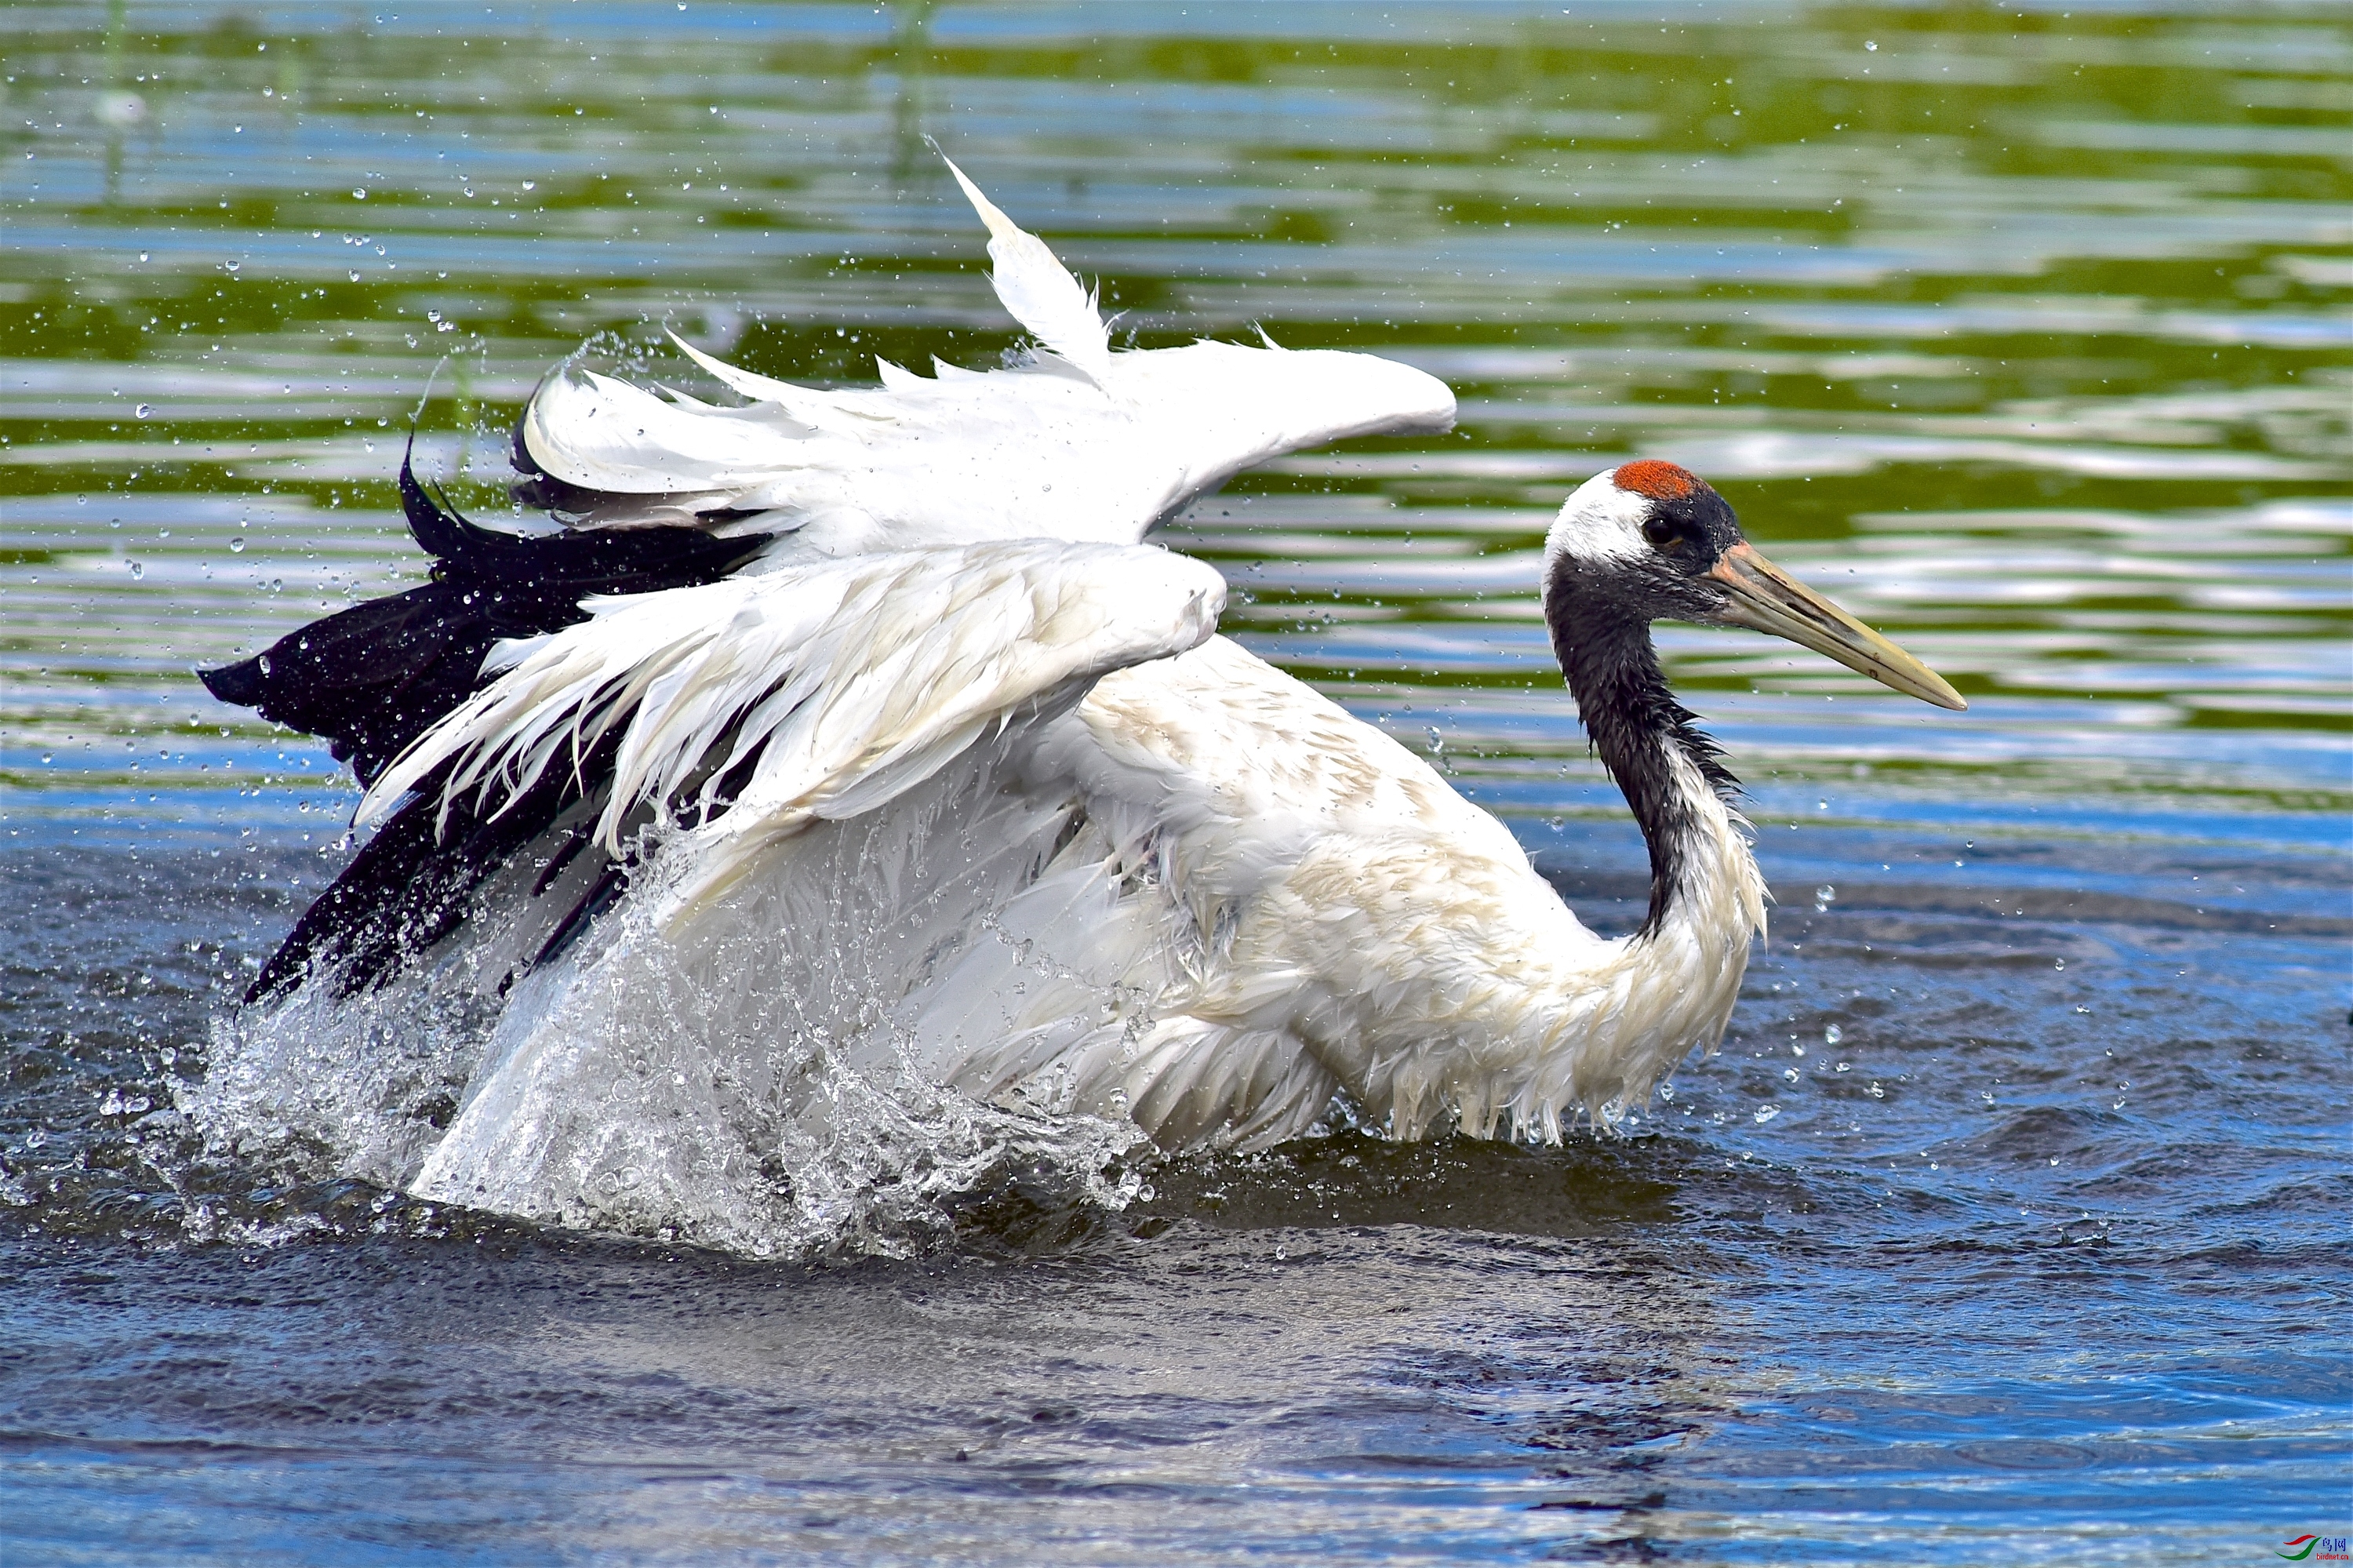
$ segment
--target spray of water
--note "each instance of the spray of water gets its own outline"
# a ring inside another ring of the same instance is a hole
[[[1131,1121],[1056,1104],[1049,1086],[992,1104],[936,1082],[907,1022],[907,995],[976,944],[1005,940],[992,913],[1036,877],[1071,826],[1061,812],[1018,807],[987,757],[916,789],[879,820],[822,824],[797,838],[768,878],[696,915],[689,940],[661,920],[663,860],[657,848],[628,899],[565,959],[507,985],[500,893],[455,937],[376,990],[338,998],[330,976],[317,976],[282,1002],[248,1007],[216,1022],[205,1075],[182,1104],[213,1153],[274,1160],[308,1180],[353,1178],[419,1199],[567,1227],[676,1239],[760,1256],[913,1252],[947,1234],[956,1209],[999,1188],[1072,1208],[1122,1209],[1143,1191],[1137,1156],[1149,1149]]]

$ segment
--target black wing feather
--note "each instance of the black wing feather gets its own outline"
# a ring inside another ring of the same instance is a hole
[[[394,758],[477,688],[481,660],[496,641],[550,633],[586,619],[579,601],[596,595],[640,593],[718,581],[767,544],[766,535],[717,539],[693,529],[651,528],[522,537],[483,528],[428,496],[406,455],[398,478],[404,513],[414,538],[436,561],[428,584],[360,605],[305,626],[246,662],[197,673],[208,690],[223,701],[256,708],[264,717],[328,739],[334,758],[351,762],[363,786],[370,785]]]
[[[720,580],[766,546],[768,535],[721,538],[679,527],[522,536],[480,527],[427,493],[405,454],[398,489],[410,533],[436,562],[427,585],[338,612],[290,634],[250,660],[197,673],[213,695],[328,741],[334,758],[351,762],[363,786],[481,684],[480,662],[496,641],[549,633],[587,619],[579,603],[590,596],[645,593]],[[581,799],[581,779],[596,785],[612,766],[608,745],[578,770],[554,770],[490,821],[455,803],[439,831],[437,779],[386,822],[303,916],[248,991],[248,1001],[292,991],[323,965],[332,967],[338,995],[365,990],[392,978],[405,959],[448,937],[466,917],[475,889]],[[575,909],[559,922],[558,936],[569,938],[590,911]]]

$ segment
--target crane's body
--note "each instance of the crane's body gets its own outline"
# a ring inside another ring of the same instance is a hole
[[[1151,523],[1245,463],[1335,433],[1432,428],[1451,416],[1451,396],[1420,374],[1369,357],[1223,346],[1112,355],[1076,281],[972,191],[996,238],[999,292],[1052,350],[1019,370],[818,395],[703,363],[749,401],[739,410],[658,398],[609,378],[545,382],[519,429],[519,461],[573,533],[524,542],[472,529],[402,477],[413,529],[441,561],[434,586],[337,616],[208,681],[218,693],[333,737],[361,773],[375,835],[261,974],[248,1005],[292,1020],[387,985],[462,996],[489,1027],[448,1128],[420,1143],[401,1179],[417,1193],[528,1214],[610,1217],[616,1171],[649,1216],[671,1194],[757,1179],[761,1152],[828,1114],[810,1054],[866,1075],[901,1073],[1005,1110],[1130,1121],[1167,1148],[1268,1146],[1339,1113],[1407,1139],[1438,1129],[1556,1140],[1579,1118],[1611,1123],[1726,1026],[1765,899],[1726,771],[1664,684],[1647,628],[1660,615],[1752,626],[1802,641],[1929,701],[1960,705],[1938,678],[1755,556],[1715,492],[1670,464],[1634,463],[1599,476],[1568,499],[1546,545],[1546,615],[1579,711],[1651,848],[1651,906],[1640,930],[1607,940],[1584,928],[1501,825],[1390,737],[1214,632],[1225,586],[1210,567],[1135,542]]]

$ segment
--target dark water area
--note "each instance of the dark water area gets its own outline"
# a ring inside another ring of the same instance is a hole
[[[2346,1306],[2353,986],[2353,35],[2338,7],[725,5],[16,5],[8,16],[0,259],[0,1551],[6,1563],[1502,1561],[2255,1563],[2353,1521],[2353,1316]],[[986,365],[1015,342],[926,132],[1103,291],[1144,344],[1241,332],[1398,354],[1456,385],[1460,431],[1300,455],[1241,479],[1166,535],[1233,581],[1228,630],[1426,752],[1515,829],[1588,923],[1616,932],[1640,919],[1642,845],[1586,749],[1535,614],[1535,550],[1566,491],[1630,455],[1671,457],[1715,480],[1765,547],[1954,678],[1972,711],[1934,714],[1779,643],[1663,627],[1670,672],[1743,773],[1776,907],[1725,1042],[1623,1131],[1546,1148],[1335,1133],[1246,1159],[1131,1160],[1092,1197],[1020,1150],[898,1223],[768,1258],[546,1229],[417,1202],[197,1116],[217,1021],[348,847],[352,789],[322,747],[210,703],[187,673],[418,575],[391,487],[400,435],[438,366],[417,450],[470,507],[500,515],[505,426],[543,367],[581,345],[660,377],[662,325],[773,376],[863,380],[873,355]]]

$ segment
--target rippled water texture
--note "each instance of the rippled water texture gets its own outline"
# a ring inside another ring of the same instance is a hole
[[[2347,1158],[2353,610],[2353,35],[2339,6],[963,5],[130,4],[9,7],[0,121],[0,1556],[36,1562],[1598,1560],[2246,1563],[2348,1523]],[[1398,354],[1458,387],[1458,434],[1304,455],[1241,480],[1171,534],[1234,581],[1230,630],[1451,767],[1608,929],[1635,918],[1642,850],[1577,731],[1535,617],[1534,553],[1565,490],[1630,454],[1672,458],[1716,480],[1758,540],[1954,678],[1973,711],[1938,714],[1778,642],[1664,628],[1672,671],[1746,776],[1778,911],[1721,1057],[1690,1065],[1631,1135],[1550,1149],[1326,1138],[1254,1160],[1118,1167],[1088,1196],[1032,1148],[973,1165],[966,1194],[789,1261],[540,1231],[427,1206],[190,1126],[213,1021],[340,859],[352,791],[320,747],[210,703],[187,673],[419,572],[394,510],[397,440],[439,366],[418,450],[464,503],[498,516],[504,428],[542,368],[576,347],[668,376],[663,323],[767,374],[863,379],[873,355],[987,365],[1014,342],[986,288],[976,228],[922,142],[930,133],[1103,291],[1139,344],[1247,332]]]

